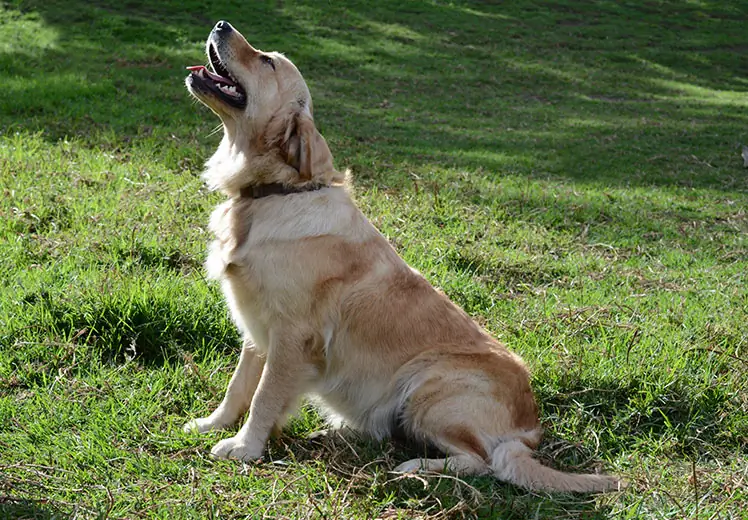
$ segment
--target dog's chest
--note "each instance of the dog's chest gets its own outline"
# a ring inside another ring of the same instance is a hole
[[[209,229],[215,238],[210,246],[210,252],[206,264],[207,270],[210,277],[216,279],[223,279],[232,264],[243,265],[247,260],[246,246],[248,242],[252,219],[249,205],[238,204],[234,201],[227,201],[216,208],[210,216]]]
[[[211,215],[209,228],[214,236],[206,263],[209,277],[221,281],[223,291],[234,320],[245,333],[250,334],[259,348],[265,349],[269,328],[280,320],[299,319],[302,308],[308,308],[308,297],[311,293],[299,265],[302,261],[284,246],[285,240],[277,240],[266,232],[258,240],[258,230],[271,228],[267,216],[257,216],[252,209],[253,202],[232,200],[218,206]]]

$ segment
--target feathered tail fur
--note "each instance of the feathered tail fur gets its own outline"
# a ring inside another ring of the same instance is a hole
[[[603,475],[587,474],[577,474],[562,472],[543,465],[533,457],[533,451],[520,441],[516,440],[503,441],[495,448],[491,456],[491,467],[495,476],[500,479],[528,489],[567,492],[602,492],[618,490],[624,488],[624,483],[615,477]]]

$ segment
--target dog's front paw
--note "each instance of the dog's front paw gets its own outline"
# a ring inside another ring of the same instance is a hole
[[[244,443],[235,437],[232,437],[219,442],[212,448],[211,453],[214,457],[228,459],[228,458],[237,459],[246,462],[252,462],[261,458],[264,450],[264,445],[256,445]]]
[[[215,430],[219,430],[224,429],[226,425],[217,423],[208,417],[198,418],[190,421],[183,426],[183,431],[187,433],[192,432],[205,433],[209,431]]]

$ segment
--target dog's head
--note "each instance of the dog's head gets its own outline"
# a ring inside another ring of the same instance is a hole
[[[273,182],[279,182],[289,185],[313,182],[326,184],[339,181],[341,176],[334,168],[328,146],[314,125],[310,92],[301,74],[292,62],[280,53],[260,51],[248,43],[246,39],[227,22],[219,21],[211,32],[206,44],[209,67],[200,66],[188,67],[191,72],[186,80],[187,90],[221,118],[224,128],[224,138],[217,152],[208,162],[205,176],[211,186],[232,194],[244,186]]]

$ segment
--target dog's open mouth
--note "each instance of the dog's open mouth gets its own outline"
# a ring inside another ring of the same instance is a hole
[[[245,108],[246,104],[246,92],[235,80],[221,61],[213,45],[211,44],[208,51],[209,61],[210,66],[213,70],[201,65],[187,67],[191,72],[193,87],[199,90],[207,91],[225,103],[233,107],[241,109]]]

